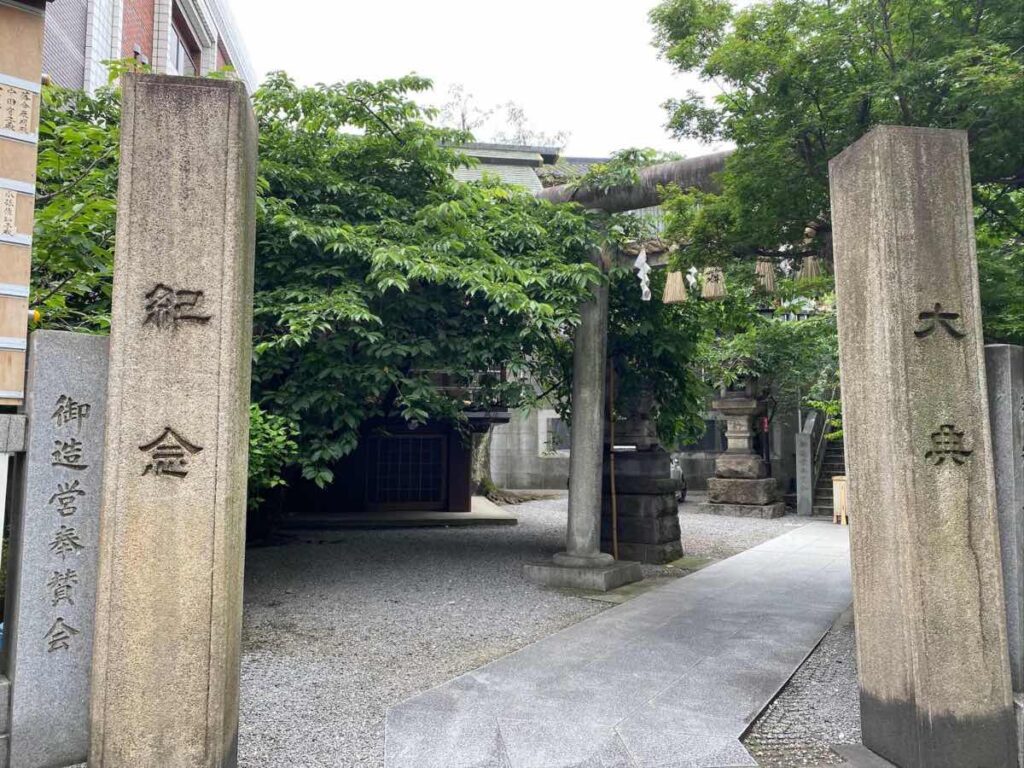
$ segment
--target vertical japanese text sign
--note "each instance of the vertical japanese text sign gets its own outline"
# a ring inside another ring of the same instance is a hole
[[[28,436],[21,510],[15,522],[8,566],[11,574],[5,631],[11,692],[10,768],[43,768],[84,762],[88,748],[88,686],[92,655],[99,540],[99,514],[104,442],[108,338],[57,331],[35,331],[30,338],[27,408]]]
[[[247,464],[254,236],[256,130],[244,84],[236,81],[142,75],[125,76],[109,382],[109,416],[101,514],[101,554],[92,691],[90,767],[101,768],[152,766],[226,767],[235,763]]]
[[[1017,767],[1017,749],[1009,666],[983,347],[967,135],[961,131],[879,126],[830,162],[844,431],[848,469],[854,601],[864,745],[903,768]]]
[[[0,405],[20,405],[24,398],[24,377],[34,205],[43,39],[44,3],[40,2],[7,2],[0,4]]]

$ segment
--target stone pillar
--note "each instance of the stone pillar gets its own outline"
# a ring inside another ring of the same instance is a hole
[[[92,654],[99,543],[99,515],[104,441],[108,341],[106,337],[55,331],[37,331],[31,334],[26,408],[28,431],[19,513],[12,522],[5,632],[8,675],[11,681],[10,768],[47,768],[84,762],[87,756],[89,739],[88,685]]]
[[[256,127],[244,86],[238,81],[134,75],[125,77],[109,385],[109,411],[101,522],[100,584],[91,697],[91,768],[228,768],[236,763],[247,466],[254,230]]]
[[[767,469],[762,458],[754,453],[752,419],[764,411],[762,403],[755,398],[741,394],[724,397],[713,401],[712,408],[723,416],[727,425],[727,450],[715,460],[715,477],[708,480],[708,501],[699,506],[699,511],[706,514],[769,518],[780,517],[786,513],[775,478],[766,477]]]
[[[594,287],[594,300],[584,303],[581,308],[581,320],[574,339],[571,440],[567,538],[565,552],[555,556],[555,561],[564,565],[588,566],[609,563],[612,557],[600,552],[600,512],[601,508],[607,341],[608,327],[608,285],[603,283]]]
[[[600,551],[605,393],[605,368],[608,326],[608,285],[603,282],[593,287],[593,299],[581,305],[581,321],[574,338],[571,441],[568,512],[566,551],[555,555],[551,563],[529,563],[524,568],[528,578],[548,586],[565,586],[605,591],[643,577],[637,563],[616,563],[611,556]],[[605,273],[611,263],[611,254],[603,249],[597,262]]]
[[[992,440],[1004,588],[1006,607],[1010,665],[1014,691],[1024,693],[1024,581],[1024,347],[1012,345],[987,345],[985,351],[988,397]]]
[[[986,393],[967,139],[965,132],[884,126],[875,129],[830,162],[844,428],[848,467],[854,600],[864,745],[902,768],[1009,768],[1017,765],[991,444]]]

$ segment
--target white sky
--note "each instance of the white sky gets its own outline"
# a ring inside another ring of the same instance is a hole
[[[304,0],[229,0],[259,77],[281,68],[302,84],[395,77],[414,72],[435,81],[435,93],[423,101],[442,104],[450,84],[460,83],[484,105],[515,101],[523,106],[533,129],[548,133],[571,132],[565,154],[600,157],[629,146],[649,146],[693,156],[712,151],[711,147],[671,139],[664,128],[666,117],[660,105],[667,99],[700,86],[694,77],[676,74],[651,45],[653,34],[646,15],[657,0],[522,0],[500,3],[489,0]]]

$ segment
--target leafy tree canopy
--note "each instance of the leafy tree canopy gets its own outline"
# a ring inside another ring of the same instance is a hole
[[[281,73],[272,75],[252,98],[260,129],[254,341],[253,479],[260,488],[276,485],[285,463],[298,464],[304,476],[321,484],[331,482],[330,462],[355,449],[361,425],[372,419],[399,418],[415,424],[432,418],[462,423],[465,407],[526,404],[535,396],[530,376],[540,358],[577,323],[577,306],[599,274],[585,256],[596,243],[595,231],[579,210],[553,206],[492,180],[470,185],[455,181],[452,171],[468,161],[455,147],[469,138],[464,133],[436,128],[412,97],[430,84],[421,78],[300,87]],[[117,176],[119,97],[111,87],[92,96],[51,86],[44,93],[33,287],[46,327],[98,332],[108,327]]]
[[[1024,195],[1024,20],[1018,0],[775,0],[735,10],[727,0],[663,0],[651,13],[659,49],[677,68],[698,73],[719,94],[710,99],[694,92],[668,102],[669,127],[677,137],[733,141],[737,147],[723,175],[721,195],[679,194],[669,205],[678,216],[675,233],[687,244],[682,257],[718,261],[755,252],[777,254],[780,246],[791,247],[790,254],[829,251],[827,161],[878,123],[964,129],[968,132],[978,214],[979,250],[987,337],[1024,342],[1024,300],[1017,298],[1024,294]],[[818,240],[803,242],[808,222],[817,222]]]
[[[409,95],[426,89],[430,82],[414,76],[375,84],[360,82],[301,89],[282,74],[273,74],[253,98],[259,122],[263,192],[258,213],[255,390],[260,402],[300,425],[304,475],[323,484],[332,480],[327,463],[355,449],[360,425],[369,419],[399,417],[414,423],[432,419],[459,420],[465,406],[522,405],[532,398],[531,361],[577,320],[577,306],[598,273],[585,259],[596,238],[583,214],[536,200],[529,193],[497,183],[466,184],[455,181],[452,171],[467,160],[453,147],[466,140],[466,134],[433,127]]]

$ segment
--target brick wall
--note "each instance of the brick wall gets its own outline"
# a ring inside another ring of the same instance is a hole
[[[125,0],[124,5],[122,36],[122,57],[129,58],[134,55],[135,45],[139,46],[144,56],[153,64],[154,17],[155,7],[155,0]]]
[[[84,84],[85,66],[85,48],[88,0],[63,0],[50,4],[47,10],[44,35],[43,72],[51,76],[56,83],[63,86],[75,88],[82,88]]]

